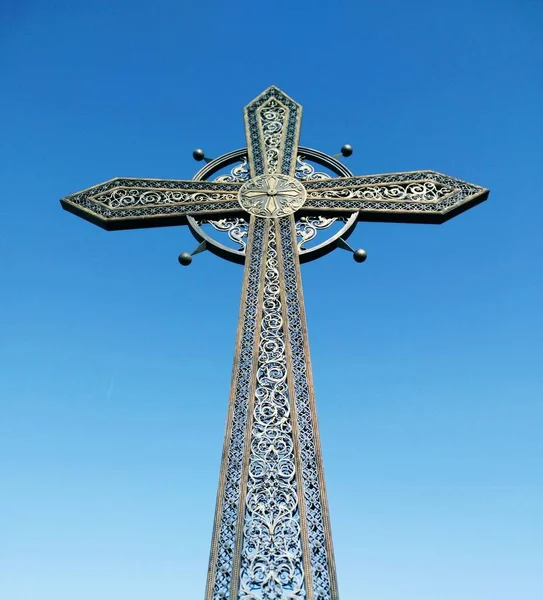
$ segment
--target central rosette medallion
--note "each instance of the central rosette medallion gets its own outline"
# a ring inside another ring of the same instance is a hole
[[[298,210],[304,203],[306,199],[306,190],[302,183],[292,177],[282,174],[259,175],[246,182],[239,191],[238,200],[242,208],[248,212],[259,217],[270,218],[277,218],[289,215]]]

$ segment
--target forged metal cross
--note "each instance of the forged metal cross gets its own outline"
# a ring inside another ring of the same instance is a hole
[[[224,258],[245,264],[235,358],[207,581],[205,600],[338,600],[338,593],[311,373],[299,264],[322,256],[338,247],[349,248],[345,241],[359,221],[441,223],[488,198],[488,190],[432,171],[423,171],[356,177],[334,157],[299,146],[302,107],[276,87],[270,87],[245,108],[247,147],[212,160],[191,180],[114,179],[62,199],[63,208],[108,230],[187,224],[201,244],[197,250],[207,249]],[[325,241],[311,246],[312,241],[330,227],[338,230]],[[218,242],[209,232],[215,230],[228,235],[228,244]],[[354,258],[365,259],[364,251],[357,251]],[[224,169],[234,165],[229,174]]]

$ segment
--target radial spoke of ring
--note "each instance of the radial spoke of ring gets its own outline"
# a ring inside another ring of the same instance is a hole
[[[278,173],[294,176],[295,170],[299,139],[302,111],[302,107],[276,87],[272,86],[265,91],[245,107],[245,122],[248,151],[252,177],[265,174],[272,175]]]

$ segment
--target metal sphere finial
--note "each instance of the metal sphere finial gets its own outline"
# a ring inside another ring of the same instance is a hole
[[[187,252],[182,252],[178,257],[178,261],[182,266],[186,266],[190,265],[193,259],[191,254]]]
[[[192,155],[195,160],[199,162],[205,159],[205,153],[203,149],[199,148],[198,148],[194,150]]]
[[[352,155],[353,153],[353,148],[351,145],[347,144],[344,144],[341,149],[341,153],[344,157],[348,157]]]
[[[356,262],[360,263],[364,262],[367,258],[367,252],[362,249],[358,249],[353,252],[353,258]]]

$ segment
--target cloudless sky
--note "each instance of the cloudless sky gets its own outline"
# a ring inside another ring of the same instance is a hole
[[[243,2],[4,0],[0,9],[0,373],[0,599],[5,600],[187,600],[203,599],[243,268],[204,252],[185,270],[177,264],[177,255],[197,245],[186,227],[108,233],[61,210],[59,198],[115,176],[190,178],[199,167],[190,154],[199,145],[212,157],[245,146],[242,107],[270,84],[278,85],[305,107],[301,143],[334,154],[346,142],[356,149],[347,164],[357,175],[431,168],[492,189],[489,201],[441,226],[360,224],[350,240],[369,252],[362,266],[341,250],[302,268],[341,600],[541,600],[543,596],[542,276],[543,2],[536,0],[429,2]]]

